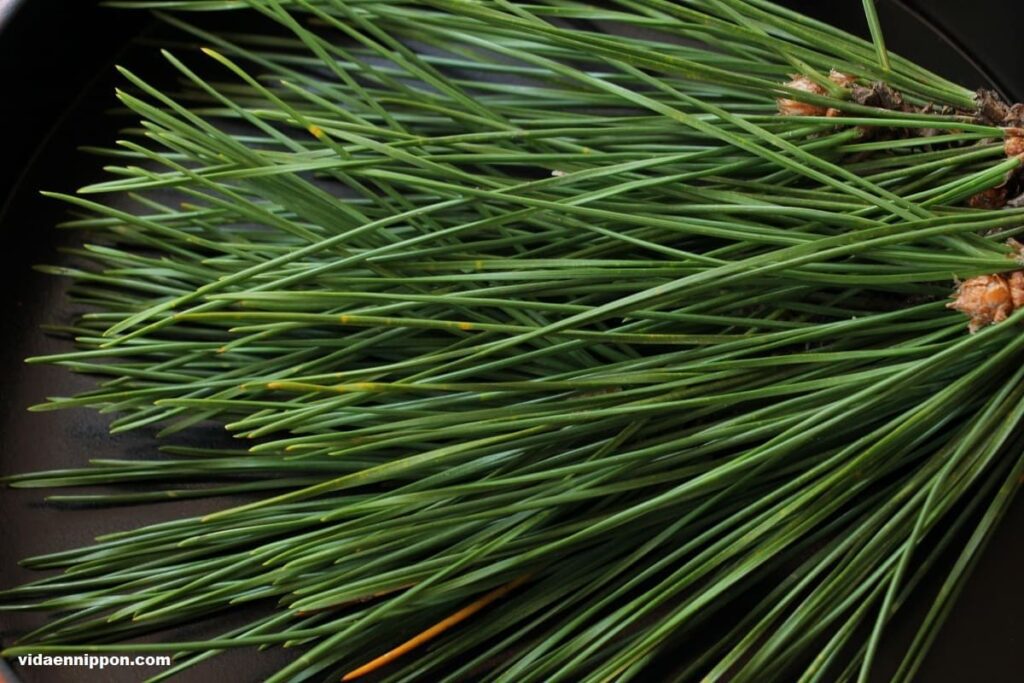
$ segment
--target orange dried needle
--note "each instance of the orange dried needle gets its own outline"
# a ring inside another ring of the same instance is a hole
[[[435,638],[473,615],[523,584],[530,578],[531,574],[525,574],[504,585],[499,587],[484,595],[475,601],[393,649],[362,666],[349,672],[342,677],[343,682],[350,681],[368,674],[390,663],[405,654]]]

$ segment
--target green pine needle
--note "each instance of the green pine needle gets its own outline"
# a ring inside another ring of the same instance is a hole
[[[335,680],[367,670],[384,681],[628,681],[865,681],[877,674],[891,624],[928,574],[946,577],[892,680],[912,681],[953,600],[1012,497],[1021,473],[1023,312],[969,335],[965,316],[946,307],[957,280],[1017,270],[1008,239],[1024,232],[1024,208],[981,208],[973,198],[1019,185],[1020,158],[1005,156],[1001,123],[979,118],[973,92],[886,51],[873,2],[864,0],[870,43],[762,0],[623,0],[619,2],[414,0],[149,0],[111,4],[156,9],[176,33],[161,53],[180,80],[165,86],[127,69],[117,98],[132,118],[115,146],[89,150],[104,159],[108,177],[71,195],[49,194],[71,205],[84,245],[68,250],[77,264],[42,268],[65,279],[82,315],[49,328],[74,339],[74,348],[30,360],[95,376],[93,389],[33,409],[91,407],[112,415],[111,432],[159,426],[160,457],[96,460],[65,470],[14,475],[12,487],[73,489],[48,500],[83,505],[131,505],[173,499],[222,498],[213,514],[118,531],[89,545],[26,559],[25,566],[60,572],[1,592],[0,609],[53,611],[54,617],[3,653],[174,653],[161,681],[232,648],[288,647],[297,653],[270,681]],[[174,436],[210,421],[223,426],[237,445],[181,446]],[[203,11],[240,10],[235,31],[208,30]],[[175,641],[169,629],[185,624],[210,628],[208,639]],[[253,621],[224,632],[217,615],[244,607]],[[903,97],[903,107],[879,105],[880,82]]]

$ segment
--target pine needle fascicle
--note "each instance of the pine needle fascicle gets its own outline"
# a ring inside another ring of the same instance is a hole
[[[1005,153],[1006,122],[984,117],[977,95],[887,51],[873,3],[864,0],[873,43],[759,0],[624,0],[616,3],[425,0],[152,0],[111,4],[159,10],[178,37],[162,53],[181,81],[165,89],[126,69],[118,100],[137,120],[114,149],[97,149],[111,177],[62,198],[78,213],[66,226],[86,235],[75,266],[54,267],[85,312],[63,330],[77,348],[31,360],[97,376],[96,387],[75,397],[53,397],[38,410],[89,406],[111,414],[114,433],[158,424],[165,441],[160,459],[97,460],[82,468],[15,475],[11,486],[88,488],[50,497],[57,502],[128,505],[174,498],[230,496],[216,513],[123,531],[24,563],[62,572],[1,593],[3,608],[61,613],[4,653],[166,652],[176,657],[160,681],[231,648],[289,646],[299,654],[268,681],[335,680],[369,671],[387,681],[626,681],[666,671],[673,681],[866,681],[874,672],[888,625],[930,570],[949,576],[895,677],[910,681],[964,577],[1009,502],[1018,477],[1022,392],[1020,313],[968,335],[966,318],[946,306],[955,280],[1018,270],[1008,239],[1024,231],[1024,209],[978,205],[974,198],[1019,183],[1020,158]],[[251,623],[203,640],[134,639],[247,605],[264,609]],[[234,447],[176,445],[175,434],[213,420],[242,442]],[[244,10],[245,33],[204,29],[203,11]],[[797,101],[813,115],[779,114],[779,99]],[[672,645],[701,637],[701,649],[678,656]],[[725,625],[708,642],[700,629],[717,615]],[[941,564],[949,547],[961,551],[955,567]]]

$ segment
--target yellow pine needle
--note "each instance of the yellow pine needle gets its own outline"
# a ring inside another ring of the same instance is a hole
[[[426,643],[467,619],[494,602],[523,584],[531,578],[531,574],[524,574],[510,582],[493,590],[479,598],[475,601],[393,649],[362,666],[349,672],[342,677],[343,682],[354,680],[370,673],[392,662],[416,648]]]

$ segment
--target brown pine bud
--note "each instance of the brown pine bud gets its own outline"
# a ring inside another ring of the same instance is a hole
[[[1005,152],[1008,157],[1021,157],[1024,161],[1024,128],[1004,128],[1004,148]]]
[[[971,208],[984,209],[997,209],[1002,208],[1006,205],[1007,199],[1007,190],[1005,186],[999,186],[984,191],[974,195],[968,200],[968,204]]]
[[[834,69],[832,69],[829,76],[829,80],[838,85],[845,88],[849,88],[856,83],[856,77],[851,75],[845,74]]]
[[[969,316],[969,331],[973,333],[987,325],[1003,322],[1020,304],[1024,304],[1024,272],[1018,271],[1007,275],[998,274],[984,275],[968,279],[958,285],[955,300],[946,305]]]
[[[822,116],[826,114],[827,108],[823,106],[803,102],[787,98],[778,98],[777,103],[778,110],[781,115],[796,116]],[[789,88],[817,95],[825,95],[826,91],[823,87],[803,75],[793,75],[791,80],[785,84]]]
[[[778,98],[777,103],[779,114],[793,116],[825,116],[834,117],[839,116],[843,113],[838,109],[803,102],[789,98]],[[812,94],[825,96],[827,93],[826,89],[806,76],[791,74],[791,80],[785,84],[787,87]],[[857,78],[832,69],[829,76],[830,81],[844,88],[848,88],[854,85]]]

